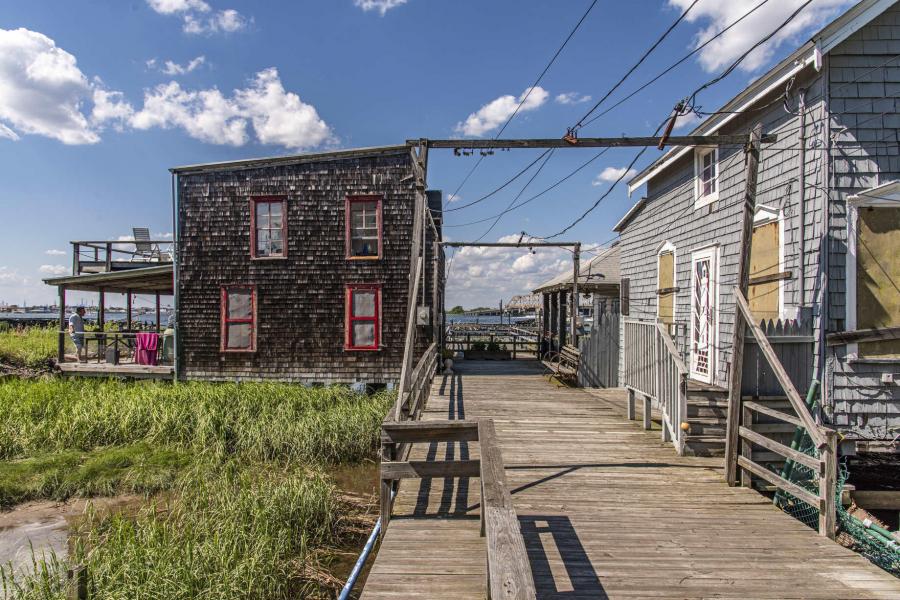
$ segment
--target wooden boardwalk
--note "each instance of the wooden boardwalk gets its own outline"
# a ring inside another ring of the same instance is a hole
[[[537,361],[487,362],[462,361],[455,376],[436,376],[423,419],[493,418],[539,598],[900,598],[900,581],[773,507],[770,500],[746,488],[728,488],[723,479],[721,458],[678,457],[671,445],[662,443],[658,432],[648,432],[624,418],[624,391],[558,388],[543,377]],[[403,480],[389,526],[362,593],[363,600],[390,598],[485,598],[485,543],[479,535],[479,478]],[[416,444],[411,459],[478,459],[478,443]]]

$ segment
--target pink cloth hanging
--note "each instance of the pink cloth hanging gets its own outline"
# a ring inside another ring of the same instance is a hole
[[[157,365],[157,352],[159,340],[159,335],[156,333],[145,332],[136,334],[135,363],[143,365]]]

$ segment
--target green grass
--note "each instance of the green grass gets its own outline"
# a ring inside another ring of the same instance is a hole
[[[329,595],[316,581],[327,553],[349,539],[349,516],[355,509],[341,501],[327,473],[332,465],[355,463],[375,458],[381,421],[393,399],[389,392],[369,397],[343,388],[307,388],[288,384],[130,383],[92,380],[12,379],[0,383],[0,505],[7,506],[26,499],[145,493],[149,503],[137,514],[91,513],[76,529],[70,561],[38,560],[32,576],[15,578],[6,570],[1,577],[5,596],[30,600],[65,598],[62,579],[70,564],[84,564],[90,574],[91,598],[287,598]],[[169,489],[162,497],[148,495]]]
[[[39,499],[65,500],[74,497],[109,496],[124,493],[149,494],[174,487],[180,472],[190,464],[190,457],[186,453],[174,450],[153,448],[143,443],[130,446],[98,449],[87,452],[68,450],[34,456],[18,460],[0,462],[0,508],[7,508],[22,502]]]
[[[49,327],[29,327],[21,329],[7,328],[0,330],[0,361],[11,365],[36,369],[48,368],[51,360],[57,356],[58,335],[56,326]],[[66,341],[67,351],[74,352],[74,347],[67,335]]]

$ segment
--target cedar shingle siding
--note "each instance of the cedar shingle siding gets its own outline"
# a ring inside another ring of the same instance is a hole
[[[243,169],[180,173],[178,180],[178,261],[179,345],[182,376],[189,379],[236,380],[282,380],[309,383],[389,383],[398,380],[404,341],[415,192],[409,151],[392,154],[318,160],[314,162]],[[252,353],[220,353],[220,285],[253,283],[257,289],[257,350]],[[349,283],[382,283],[381,351],[344,351],[345,285]],[[360,194],[383,194],[383,259],[350,261],[345,258],[345,196]],[[287,257],[282,259],[251,260],[249,197],[287,195]]]
[[[756,204],[782,210],[784,222],[784,271],[792,271],[792,277],[783,282],[783,318],[812,320],[814,338],[820,339],[822,310],[827,310],[826,333],[845,329],[847,226],[845,197],[887,181],[900,179],[900,152],[897,145],[900,128],[900,59],[876,69],[900,52],[900,9],[896,4],[826,54],[820,73],[808,66],[796,76],[791,92],[795,109],[798,89],[806,88],[806,183],[805,214],[799,214],[799,117],[786,112],[777,97],[784,92],[783,86],[755,103],[753,112],[735,119],[716,132],[722,134],[748,133],[753,124],[761,121],[764,133],[777,133],[778,142],[762,148]],[[621,230],[622,276],[630,279],[631,318],[656,320],[657,249],[666,240],[676,246],[676,284],[680,289],[675,298],[676,343],[687,357],[690,314],[690,259],[692,251],[718,243],[720,263],[718,356],[714,383],[726,386],[734,312],[731,290],[737,277],[744,165],[742,148],[724,147],[720,153],[720,197],[712,206],[694,210],[694,165],[692,152],[651,179],[647,185],[647,203]],[[851,436],[881,439],[892,437],[887,428],[900,426],[900,386],[885,386],[880,383],[881,372],[900,372],[900,365],[847,363],[845,346],[824,349],[825,418]],[[805,251],[805,298],[800,298],[800,243]],[[825,227],[829,232],[827,273],[820,246]],[[822,307],[820,291],[827,274],[828,291],[826,306]],[[805,219],[805,240],[799,240],[799,219]]]

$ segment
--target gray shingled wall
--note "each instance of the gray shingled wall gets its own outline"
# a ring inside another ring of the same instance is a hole
[[[622,233],[622,276],[631,279],[631,317],[651,319],[656,318],[656,252],[662,243],[668,241],[676,246],[676,282],[679,289],[676,295],[677,346],[687,355],[690,317],[690,276],[692,252],[713,245],[719,248],[719,321],[715,383],[726,386],[734,312],[732,289],[736,282],[740,253],[739,243],[744,185],[744,162],[742,148],[722,147],[719,158],[719,200],[707,207],[694,209],[694,154],[687,155],[648,184],[648,203]],[[799,303],[797,279],[799,272],[799,194],[798,179],[799,119],[785,111],[780,100],[770,106],[729,123],[719,132],[723,134],[747,133],[756,122],[763,122],[763,132],[780,134],[778,142],[762,150],[757,203],[784,210],[785,269],[794,272],[794,279],[784,282],[785,317],[796,318]],[[821,194],[815,187],[807,192],[806,230],[807,302],[813,298],[818,262],[816,251],[822,219]],[[794,81],[793,91],[807,87],[807,113],[822,117],[823,77],[809,69]],[[821,184],[824,176],[820,161],[819,172],[808,162],[806,177]],[[773,102],[783,90],[763,100],[760,106]],[[807,128],[807,136],[814,134],[811,123]]]
[[[832,191],[830,234],[829,331],[844,331],[846,322],[846,283],[845,278],[847,242],[846,197],[867,188],[900,178],[900,151],[897,144],[900,127],[900,59],[888,61],[900,54],[900,8],[895,6],[853,35],[828,54],[830,109],[830,127],[834,141],[831,149]],[[892,439],[897,433],[888,431],[892,427],[900,427],[900,387],[883,385],[880,380],[882,372],[900,373],[900,364],[885,364],[850,362],[846,360],[847,346],[839,346],[829,351],[826,362],[828,393],[826,410],[839,428],[849,428],[850,434],[867,439]]]

